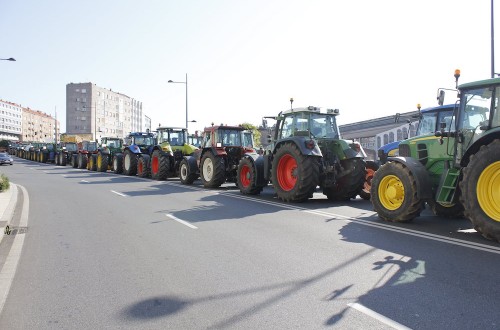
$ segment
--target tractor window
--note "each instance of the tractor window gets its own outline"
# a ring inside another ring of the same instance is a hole
[[[461,117],[460,128],[468,130],[475,130],[484,125],[488,125],[490,108],[492,104],[493,90],[490,88],[481,88],[479,89],[467,91],[462,98],[464,104],[461,104]]]
[[[243,146],[251,148],[253,148],[253,137],[251,132],[243,132]]]
[[[293,117],[289,116],[282,121],[282,125],[280,133],[281,133],[281,136],[278,138],[286,138],[291,136],[293,132],[292,133],[293,121]]]
[[[429,113],[425,113],[423,114],[418,127],[417,132],[417,136],[434,134],[436,132],[437,122],[437,113],[435,112],[431,112]]]
[[[339,138],[338,129],[337,129],[335,117],[330,115],[318,114],[311,114],[311,131],[315,138],[322,138],[326,137],[331,138]]]
[[[451,111],[446,111],[444,112],[440,112],[438,115],[439,120],[439,124],[436,130],[440,130],[440,123],[446,123],[445,131],[449,131],[454,132],[455,130],[455,119],[453,116],[453,112]]]
[[[170,141],[171,145],[178,146],[182,146],[184,143],[184,135],[182,131],[180,132],[171,132],[170,139]]]

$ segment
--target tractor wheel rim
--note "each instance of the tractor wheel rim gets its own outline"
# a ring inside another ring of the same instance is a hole
[[[287,154],[280,158],[277,168],[277,176],[278,182],[280,186],[284,191],[288,191],[292,190],[295,186],[297,182],[297,177],[295,173],[297,169],[297,162],[295,158]]]
[[[182,180],[186,180],[187,176],[187,167],[184,163],[183,165],[182,163],[180,171],[181,178]]]
[[[153,174],[154,172],[154,174],[158,173],[159,165],[159,160],[157,156],[153,156],[152,162],[151,164],[151,168]]]
[[[486,214],[489,217],[495,221],[500,222],[500,161],[497,161],[486,167],[479,177],[476,188],[476,192],[479,204],[481,208]]]
[[[379,199],[383,207],[389,210],[395,210],[401,207],[404,201],[404,186],[401,180],[397,176],[393,175],[383,177],[378,188]]]
[[[363,191],[370,194],[371,184],[375,171],[372,169],[367,168],[366,171],[365,181],[364,184]]]
[[[124,158],[124,168],[128,170],[130,167],[130,158],[127,154]]]
[[[203,166],[203,176],[206,181],[211,181],[213,174],[213,167],[212,160],[209,158],[208,158],[204,161]]]
[[[99,155],[97,158],[97,167],[99,167],[99,169],[102,165],[102,157]]]
[[[240,182],[242,186],[246,188],[247,187],[250,185],[251,181],[251,173],[250,169],[248,165],[243,165],[241,169],[240,176]]]
[[[138,171],[141,175],[143,172],[143,163],[141,162],[139,162],[138,167]]]

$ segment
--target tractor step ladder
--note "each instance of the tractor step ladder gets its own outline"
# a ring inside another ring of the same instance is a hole
[[[445,162],[445,166],[444,170],[437,192],[436,197],[436,201],[443,204],[453,204],[453,202],[458,183],[458,178],[460,174],[460,170],[455,168],[450,168],[449,162]]]

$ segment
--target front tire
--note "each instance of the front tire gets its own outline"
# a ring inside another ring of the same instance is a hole
[[[273,159],[272,166],[271,181],[276,192],[278,198],[286,202],[303,202],[312,196],[319,182],[319,167],[315,157],[303,155],[298,147],[293,143],[284,143],[277,151]]]
[[[263,187],[257,185],[257,176],[255,164],[247,157],[243,157],[240,161],[238,165],[237,174],[237,185],[240,190],[242,194],[252,195],[256,195],[260,193],[263,189]]]
[[[77,164],[79,169],[85,169],[87,165],[87,156],[84,154],[78,154],[78,160]]]
[[[376,171],[377,171],[379,167],[375,162],[371,161],[366,161],[366,168],[365,181],[362,189],[359,194],[360,197],[365,200],[370,200],[370,191],[372,183],[371,184],[374,175]]]
[[[460,183],[460,189],[461,193],[460,200],[465,209],[464,214],[472,223],[475,229],[484,237],[488,239],[500,242],[500,194],[499,190],[500,184],[500,140],[496,139],[488,145],[483,145],[476,154],[472,155],[468,164],[463,170],[463,177]]]
[[[123,173],[123,156],[121,153],[119,154],[114,155],[113,160],[113,171],[115,174],[119,174]]]
[[[195,173],[191,173],[190,168],[190,167],[187,160],[183,159],[180,163],[179,170],[179,174],[180,180],[182,184],[191,184],[197,179],[198,175]]]
[[[124,154],[123,159],[123,173],[126,175],[131,176],[135,176],[137,173],[137,164],[138,162],[137,155],[132,153],[132,152],[127,150]]]
[[[137,173],[139,177],[146,178],[150,176],[150,159],[149,155],[141,155],[138,160]]]
[[[164,154],[160,151],[159,150],[155,150],[152,155],[151,160],[151,178],[154,180],[166,180],[168,176],[169,170],[169,160],[168,156]]]
[[[409,222],[419,215],[422,207],[422,201],[417,195],[416,179],[410,169],[402,164],[397,162],[389,162],[380,167],[376,172],[372,180],[371,195],[371,200],[374,208],[380,218],[387,221],[394,222]]]
[[[97,171],[100,172],[106,172],[108,168],[108,155],[100,152],[97,155]]]

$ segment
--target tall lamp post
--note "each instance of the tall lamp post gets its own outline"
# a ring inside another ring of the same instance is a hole
[[[185,117],[186,123],[186,131],[188,128],[188,83],[187,72],[186,75],[185,81],[178,81],[168,80],[168,83],[180,83],[185,84],[186,90],[185,94],[186,98],[185,104],[186,118]]]
[[[4,58],[0,59],[0,60],[13,61],[17,61],[13,58],[9,58],[3,59]]]

